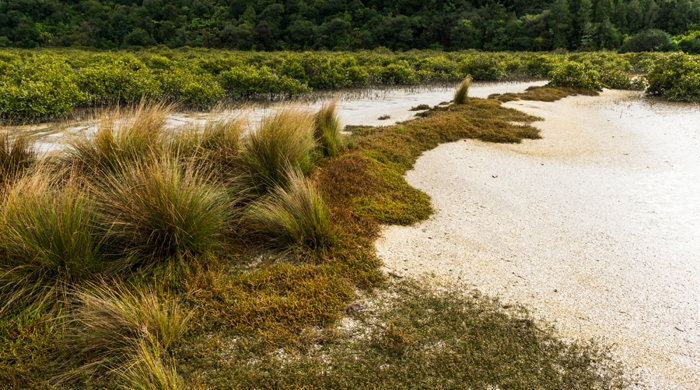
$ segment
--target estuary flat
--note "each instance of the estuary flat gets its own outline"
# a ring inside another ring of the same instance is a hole
[[[426,221],[410,227],[388,226],[376,245],[388,271],[400,275],[427,275],[437,283],[450,283],[466,289],[475,288],[508,302],[519,302],[569,338],[601,340],[634,369],[650,387],[661,389],[696,389],[700,387],[700,204],[700,106],[664,103],[641,97],[639,92],[605,91],[598,97],[571,97],[552,103],[514,101],[505,105],[545,119],[534,124],[542,130],[542,139],[512,145],[490,144],[472,140],[446,144],[424,154],[407,175],[408,182],[431,196],[436,213]]]

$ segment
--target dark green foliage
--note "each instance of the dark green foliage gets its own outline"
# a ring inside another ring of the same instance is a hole
[[[696,57],[681,53],[673,53],[657,62],[657,63],[646,76],[649,85],[647,91],[648,94],[659,96],[665,99],[675,101],[696,102],[700,101],[700,60]]]
[[[0,46],[27,48],[65,46],[86,46],[103,49],[161,45],[169,47],[204,47],[246,50],[353,50],[386,47],[392,50],[427,49],[529,50],[580,49],[617,49],[623,35],[634,35],[650,29],[659,29],[672,34],[684,33],[700,22],[697,4],[690,1],[639,1],[635,0],[605,1],[489,2],[477,1],[441,2],[333,1],[319,2],[191,0],[95,1],[58,0],[51,1],[1,0],[0,8]],[[475,79],[480,80],[480,75],[471,72]]]
[[[641,52],[645,51],[654,52],[663,52],[675,50],[675,47],[671,40],[671,36],[666,32],[656,29],[652,29],[640,33],[625,41],[620,48],[619,51],[623,53],[630,52]]]

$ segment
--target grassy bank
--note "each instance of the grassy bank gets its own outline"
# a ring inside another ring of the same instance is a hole
[[[70,117],[75,109],[91,109],[118,104],[138,104],[142,99],[164,103],[176,103],[187,109],[209,109],[216,105],[243,99],[283,99],[299,97],[314,91],[323,91],[354,87],[393,86],[443,83],[456,83],[469,76],[476,81],[495,81],[550,78],[553,85],[589,88],[645,89],[645,79],[632,80],[629,75],[666,70],[673,63],[662,59],[673,58],[678,54],[658,53],[634,53],[620,54],[609,52],[571,53],[535,53],[505,52],[495,53],[471,51],[454,52],[414,51],[393,53],[385,50],[350,52],[246,52],[182,48],[178,49],[154,48],[140,51],[84,51],[72,49],[0,50],[0,120],[7,123],[33,122]],[[680,91],[697,91],[696,84],[685,82]],[[676,67],[680,77],[685,77],[687,67]],[[687,56],[688,61],[697,62],[697,57]]]
[[[3,175],[0,240],[0,382],[11,388],[103,389],[126,388],[156,389],[412,387],[415,383],[430,387],[573,388],[618,388],[618,372],[596,347],[564,343],[533,324],[525,312],[504,308],[487,298],[454,293],[436,294],[414,284],[388,282],[372,245],[382,224],[412,224],[431,214],[430,199],[402,179],[421,153],[443,143],[469,138],[492,142],[515,142],[539,137],[536,129],[526,124],[538,119],[501,106],[499,101],[464,97],[459,104],[437,106],[413,121],[386,127],[354,127],[349,138],[340,135],[332,104],[315,115],[290,108],[261,121],[253,133],[242,136],[243,123],[235,117],[198,128],[164,129],[168,106],[144,106],[104,112],[96,134],[70,140],[63,152],[40,158],[29,152],[29,142],[5,140],[1,168],[11,174]]]

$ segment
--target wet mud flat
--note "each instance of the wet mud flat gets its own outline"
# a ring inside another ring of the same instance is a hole
[[[641,97],[638,92],[606,91],[600,97],[571,97],[552,103],[515,101],[506,105],[546,119],[533,125],[542,129],[543,139],[512,145],[489,144],[471,140],[446,144],[424,154],[407,176],[408,182],[431,196],[436,213],[426,222],[407,227],[387,227],[376,246],[388,272],[404,276],[428,277],[436,285],[448,284],[466,289],[475,288],[508,302],[518,302],[552,325],[564,338],[594,340],[609,346],[652,389],[700,389],[700,126],[700,105],[662,103]]]

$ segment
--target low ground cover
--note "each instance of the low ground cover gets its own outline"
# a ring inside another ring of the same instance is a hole
[[[69,143],[63,152],[40,159],[8,159],[14,179],[3,182],[1,207],[0,286],[0,382],[11,388],[104,389],[266,388],[295,387],[326,388],[366,387],[407,388],[417,383],[447,387],[556,388],[618,388],[619,375],[596,347],[565,343],[538,327],[522,312],[509,311],[490,300],[462,294],[437,294],[410,283],[390,285],[372,246],[382,223],[411,224],[430,216],[430,197],[408,185],[403,177],[421,153],[443,143],[469,138],[492,142],[518,142],[539,137],[537,129],[528,125],[537,118],[501,106],[497,100],[467,98],[460,104],[431,108],[418,119],[386,127],[354,127],[350,141],[332,130],[337,121],[331,105],[315,116],[299,111],[284,111],[260,122],[253,134],[239,138],[241,124],[235,117],[196,130],[164,131],[165,106],[107,112],[96,134]],[[359,295],[387,294],[394,296],[391,308],[366,310],[356,304]],[[371,324],[361,338],[338,329],[350,312],[351,321]],[[52,224],[44,229],[31,229],[36,212],[51,212]],[[17,142],[7,145],[7,156],[22,155],[27,143]]]

